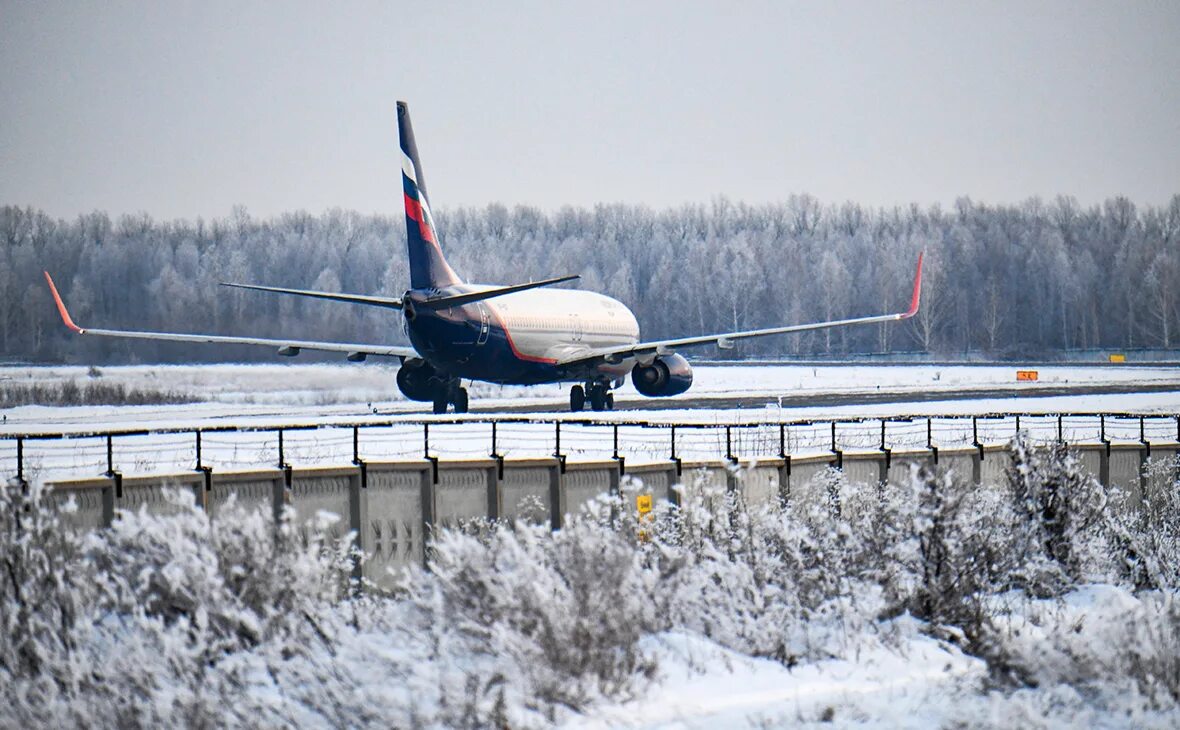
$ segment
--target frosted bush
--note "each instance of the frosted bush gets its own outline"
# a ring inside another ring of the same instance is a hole
[[[1166,459],[1151,459],[1145,466],[1145,480],[1149,487],[1139,500],[1123,491],[1114,495],[1110,512],[1116,547],[1120,552],[1122,575],[1136,587],[1144,589],[1180,589],[1180,456]]]
[[[684,490],[679,509],[666,505],[656,509],[648,560],[661,574],[661,592],[669,595],[668,625],[698,632],[729,648],[791,664],[801,660],[844,655],[850,637],[873,621],[883,610],[883,593],[879,583],[880,563],[866,537],[871,525],[871,512],[862,512],[849,519],[841,516],[834,498],[810,507],[800,516],[776,502],[751,508],[738,490],[729,490],[700,477],[690,489]],[[848,484],[838,472],[823,475],[826,493],[851,495],[876,487]]]
[[[26,484],[14,480],[0,487],[0,658],[0,720],[4,717],[3,705],[48,703],[62,691],[70,691],[86,681],[86,665],[78,644],[84,639],[92,592],[88,574],[80,566],[78,541],[59,521],[56,502],[40,483]]]
[[[123,512],[111,527],[78,540],[58,525],[55,504],[38,486],[5,488],[0,519],[2,635],[0,639],[0,726],[243,726],[541,727],[563,722],[603,701],[636,697],[658,672],[651,634],[698,634],[732,650],[796,665],[834,657],[853,661],[865,647],[888,645],[900,624],[954,641],[990,663],[1000,716],[1018,717],[1043,705],[1082,718],[1089,703],[1111,712],[1173,712],[1180,701],[1180,610],[1173,592],[1130,594],[1130,587],[1175,587],[1180,499],[1160,472],[1142,513],[1101,492],[1063,449],[1033,450],[1017,443],[1009,486],[978,488],[939,468],[916,469],[900,484],[855,484],[833,469],[792,493],[795,503],[752,505],[744,500],[739,469],[734,490],[701,473],[679,488],[679,505],[660,502],[645,516],[633,509],[641,484],[624,482],[622,496],[594,499],[555,533],[543,524],[481,520],[435,531],[428,549],[430,571],[412,566],[392,593],[355,595],[350,540],[330,537],[340,523],[326,513],[299,527],[288,510],[276,526],[269,512],[250,512],[229,503],[211,521],[185,491],[171,494],[173,516]],[[1126,588],[1084,585],[1106,576]]]
[[[0,598],[7,629],[1,642],[4,700],[0,724],[55,718],[54,724],[140,726],[221,724],[243,691],[245,679],[221,661],[265,641],[280,644],[288,657],[308,649],[306,635],[334,608],[351,565],[346,543],[331,544],[324,539],[324,524],[315,525],[304,542],[288,516],[277,526],[264,516],[229,506],[214,523],[192,504],[191,492],[169,493],[177,514],[121,513],[110,529],[90,533],[81,543],[58,523],[54,501],[36,484],[24,496],[19,489],[4,489],[3,560],[19,581],[7,581]]]
[[[1067,594],[1057,600],[1036,600],[1018,592],[989,599],[993,620],[984,639],[989,645],[988,658],[993,677],[1005,684],[1020,687],[1070,687],[1087,695],[1092,704],[1108,708],[1130,706],[1156,710],[1180,710],[1180,601],[1175,594],[1147,592],[1136,595],[1114,586],[1092,585]]]
[[[1012,462],[1006,471],[1015,513],[1010,573],[1013,587],[1025,589],[1038,596],[1054,596],[1084,580],[1106,578],[1110,574],[1112,549],[1109,543],[1107,499],[1105,490],[1095,477],[1086,471],[1075,454],[1059,443],[1036,448],[1023,435],[1017,437],[1010,446]]]
[[[524,681],[527,693],[546,705],[578,707],[595,697],[618,694],[629,686],[634,676],[648,669],[648,662],[638,651],[638,639],[657,627],[654,574],[644,570],[632,540],[610,526],[610,512],[618,509],[617,501],[606,500],[590,506],[581,517],[573,519],[558,533],[522,521],[476,537],[453,531],[442,532],[432,547],[431,573],[412,572],[403,587],[404,596],[423,616],[431,631],[454,631],[453,639],[478,654],[486,653],[504,663],[498,671],[519,673],[512,681]]]

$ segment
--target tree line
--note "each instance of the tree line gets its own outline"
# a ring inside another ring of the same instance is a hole
[[[476,283],[510,283],[572,273],[582,274],[580,286],[616,297],[636,311],[645,339],[728,331],[905,309],[918,253],[926,251],[922,311],[908,323],[815,332],[741,343],[738,355],[763,356],[909,352],[1030,356],[1077,348],[1172,348],[1180,338],[1180,194],[1163,207],[1137,206],[1121,196],[1087,208],[1068,197],[1004,206],[959,199],[951,208],[913,206],[875,209],[851,203],[829,206],[808,195],[795,195],[780,203],[753,205],[722,199],[661,210],[620,203],[545,212],[533,207],[499,205],[438,211],[437,222],[448,258],[459,274]],[[274,353],[258,348],[75,337],[62,326],[40,271],[49,269],[79,325],[364,342],[405,342],[399,314],[383,310],[222,288],[221,281],[399,296],[408,286],[403,217],[333,209],[316,216],[302,210],[260,220],[238,206],[227,218],[158,221],[143,213],[112,218],[102,211],[63,221],[30,207],[0,206],[0,352],[5,360],[117,363],[271,359]]]

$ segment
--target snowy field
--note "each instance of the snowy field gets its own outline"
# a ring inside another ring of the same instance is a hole
[[[1167,492],[1145,520],[1126,520],[1112,497],[1071,501],[1067,557],[1045,554],[1043,527],[1000,489],[969,490],[964,501],[930,499],[939,481],[888,486],[888,500],[836,474],[832,486],[846,509],[735,514],[724,493],[695,497],[679,518],[663,503],[650,523],[600,503],[558,531],[518,526],[476,536],[446,532],[434,546],[434,572],[409,570],[399,599],[372,595],[350,601],[323,555],[308,548],[271,551],[272,525],[267,515],[222,522],[223,534],[199,511],[186,516],[124,515],[112,530],[87,538],[72,593],[43,595],[32,621],[56,679],[26,668],[8,676],[23,619],[0,640],[0,725],[92,725],[95,708],[126,726],[457,726],[678,728],[859,727],[1175,727],[1180,725],[1180,499]],[[890,447],[1005,442],[1016,432],[1016,418],[955,419],[950,415],[1021,412],[1020,428],[1049,441],[1060,423],[1068,440],[1097,441],[1100,412],[1143,414],[1144,435],[1155,442],[1176,440],[1178,392],[941,401],[832,408],[779,408],[780,393],[979,390],[1012,383],[1011,367],[700,367],[696,394],[750,393],[766,402],[741,410],[697,408],[615,411],[591,426],[560,410],[565,396],[557,388],[482,388],[491,404],[535,403],[555,409],[498,425],[498,450],[509,457],[553,453],[560,419],[562,451],[574,459],[610,456],[616,427],[628,462],[666,458],[675,422],[679,456],[716,458],[724,453],[727,424],[735,456],[777,454],[781,431],[791,454],[828,449],[832,419],[867,418],[836,427],[841,449],[876,448],[883,418]],[[492,433],[483,413],[460,418],[423,416],[418,405],[390,399],[391,369],[353,366],[107,367],[98,377],[134,387],[186,392],[199,402],[174,406],[51,408],[33,405],[4,411],[3,433],[254,426],[258,432],[203,434],[203,459],[218,469],[275,464],[278,424],[339,424],[285,433],[285,459],[295,465],[348,462],[356,422],[363,459],[417,458],[428,422],[433,456],[486,456]],[[192,433],[153,433],[116,439],[115,466],[130,474],[192,469],[196,451]],[[107,455],[101,438],[25,442],[26,463],[35,479],[102,473]],[[1041,368],[1041,383],[1180,385],[1180,374],[1164,368]],[[1032,463],[1022,471],[1032,490],[1069,482],[1093,497],[1103,491],[1066,463]],[[5,368],[0,377],[26,383],[90,378],[83,368]],[[1106,419],[1108,439],[1134,442],[1140,438],[1139,417]],[[53,604],[81,618],[59,657],[49,638],[61,629]],[[30,542],[5,527],[8,553],[43,567]],[[0,439],[0,474],[14,469],[14,441]],[[939,583],[931,555],[956,566],[952,583]],[[38,580],[33,568],[28,585],[47,591],[70,582]],[[65,534],[47,524],[39,539],[48,545]],[[932,554],[935,523],[951,530]],[[0,518],[27,512],[9,505]]]
[[[698,366],[692,390],[671,400],[685,407],[655,410],[628,385],[619,391],[619,411],[567,413],[563,386],[505,387],[476,383],[469,386],[477,414],[430,416],[422,404],[405,401],[395,389],[395,368],[371,365],[214,365],[109,367],[93,374],[83,367],[0,367],[0,385],[103,382],[128,388],[182,393],[197,402],[180,405],[57,407],[24,406],[1,411],[0,435],[43,433],[91,433],[110,430],[190,431],[119,437],[113,444],[114,467],[130,475],[191,470],[196,464],[195,429],[202,429],[202,464],[219,469],[243,469],[278,464],[278,427],[284,427],[284,462],[299,466],[347,463],[353,458],[353,425],[359,426],[357,456],[371,461],[421,458],[423,454],[453,459],[482,458],[494,452],[512,459],[551,455],[558,450],[572,459],[601,459],[613,456],[617,432],[619,454],[632,463],[666,460],[673,455],[671,424],[681,424],[675,435],[675,456],[686,459],[715,459],[727,455],[727,424],[729,453],[740,458],[776,457],[781,447],[795,456],[831,449],[831,420],[861,421],[837,426],[837,446],[845,451],[879,448],[883,418],[888,448],[923,448],[928,441],[943,448],[1007,442],[1017,431],[1016,418],[953,419],[947,416],[1025,413],[1019,426],[1042,439],[1058,436],[1057,414],[1128,413],[1145,415],[1141,435],[1139,419],[1066,416],[1060,434],[1070,442],[1136,442],[1141,436],[1155,443],[1176,441],[1180,408],[1180,369],[1161,367],[1041,367],[1037,383],[1016,383],[1014,366]],[[34,440],[24,443],[25,470],[46,478],[95,475],[107,470],[107,448],[103,438],[75,438],[66,440]],[[999,387],[1015,387],[1027,397],[936,400],[859,405],[783,407],[780,399],[848,394],[914,393],[960,395]],[[1174,392],[1037,397],[1037,389],[1052,386],[1100,387],[1175,386]],[[16,443],[0,438],[0,473],[15,472]],[[739,408],[708,408],[708,398],[740,397],[752,405]],[[527,415],[496,412],[519,405],[540,409]],[[257,429],[243,433],[215,430],[228,427]],[[490,418],[505,418],[496,428],[494,443]]]

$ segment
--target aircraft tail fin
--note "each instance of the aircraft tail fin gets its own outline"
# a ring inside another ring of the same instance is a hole
[[[462,283],[460,278],[448,264],[442,252],[436,227],[431,214],[423,172],[419,157],[407,103],[399,100],[397,105],[404,199],[406,218],[408,255],[412,289],[424,289],[437,288]]]

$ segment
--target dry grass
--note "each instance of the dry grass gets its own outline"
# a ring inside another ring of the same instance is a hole
[[[63,382],[43,384],[0,383],[0,409],[28,405],[63,406],[107,405],[150,405],[191,403],[197,400],[193,395],[179,391],[130,388],[120,384],[93,382],[80,384],[72,379]]]

